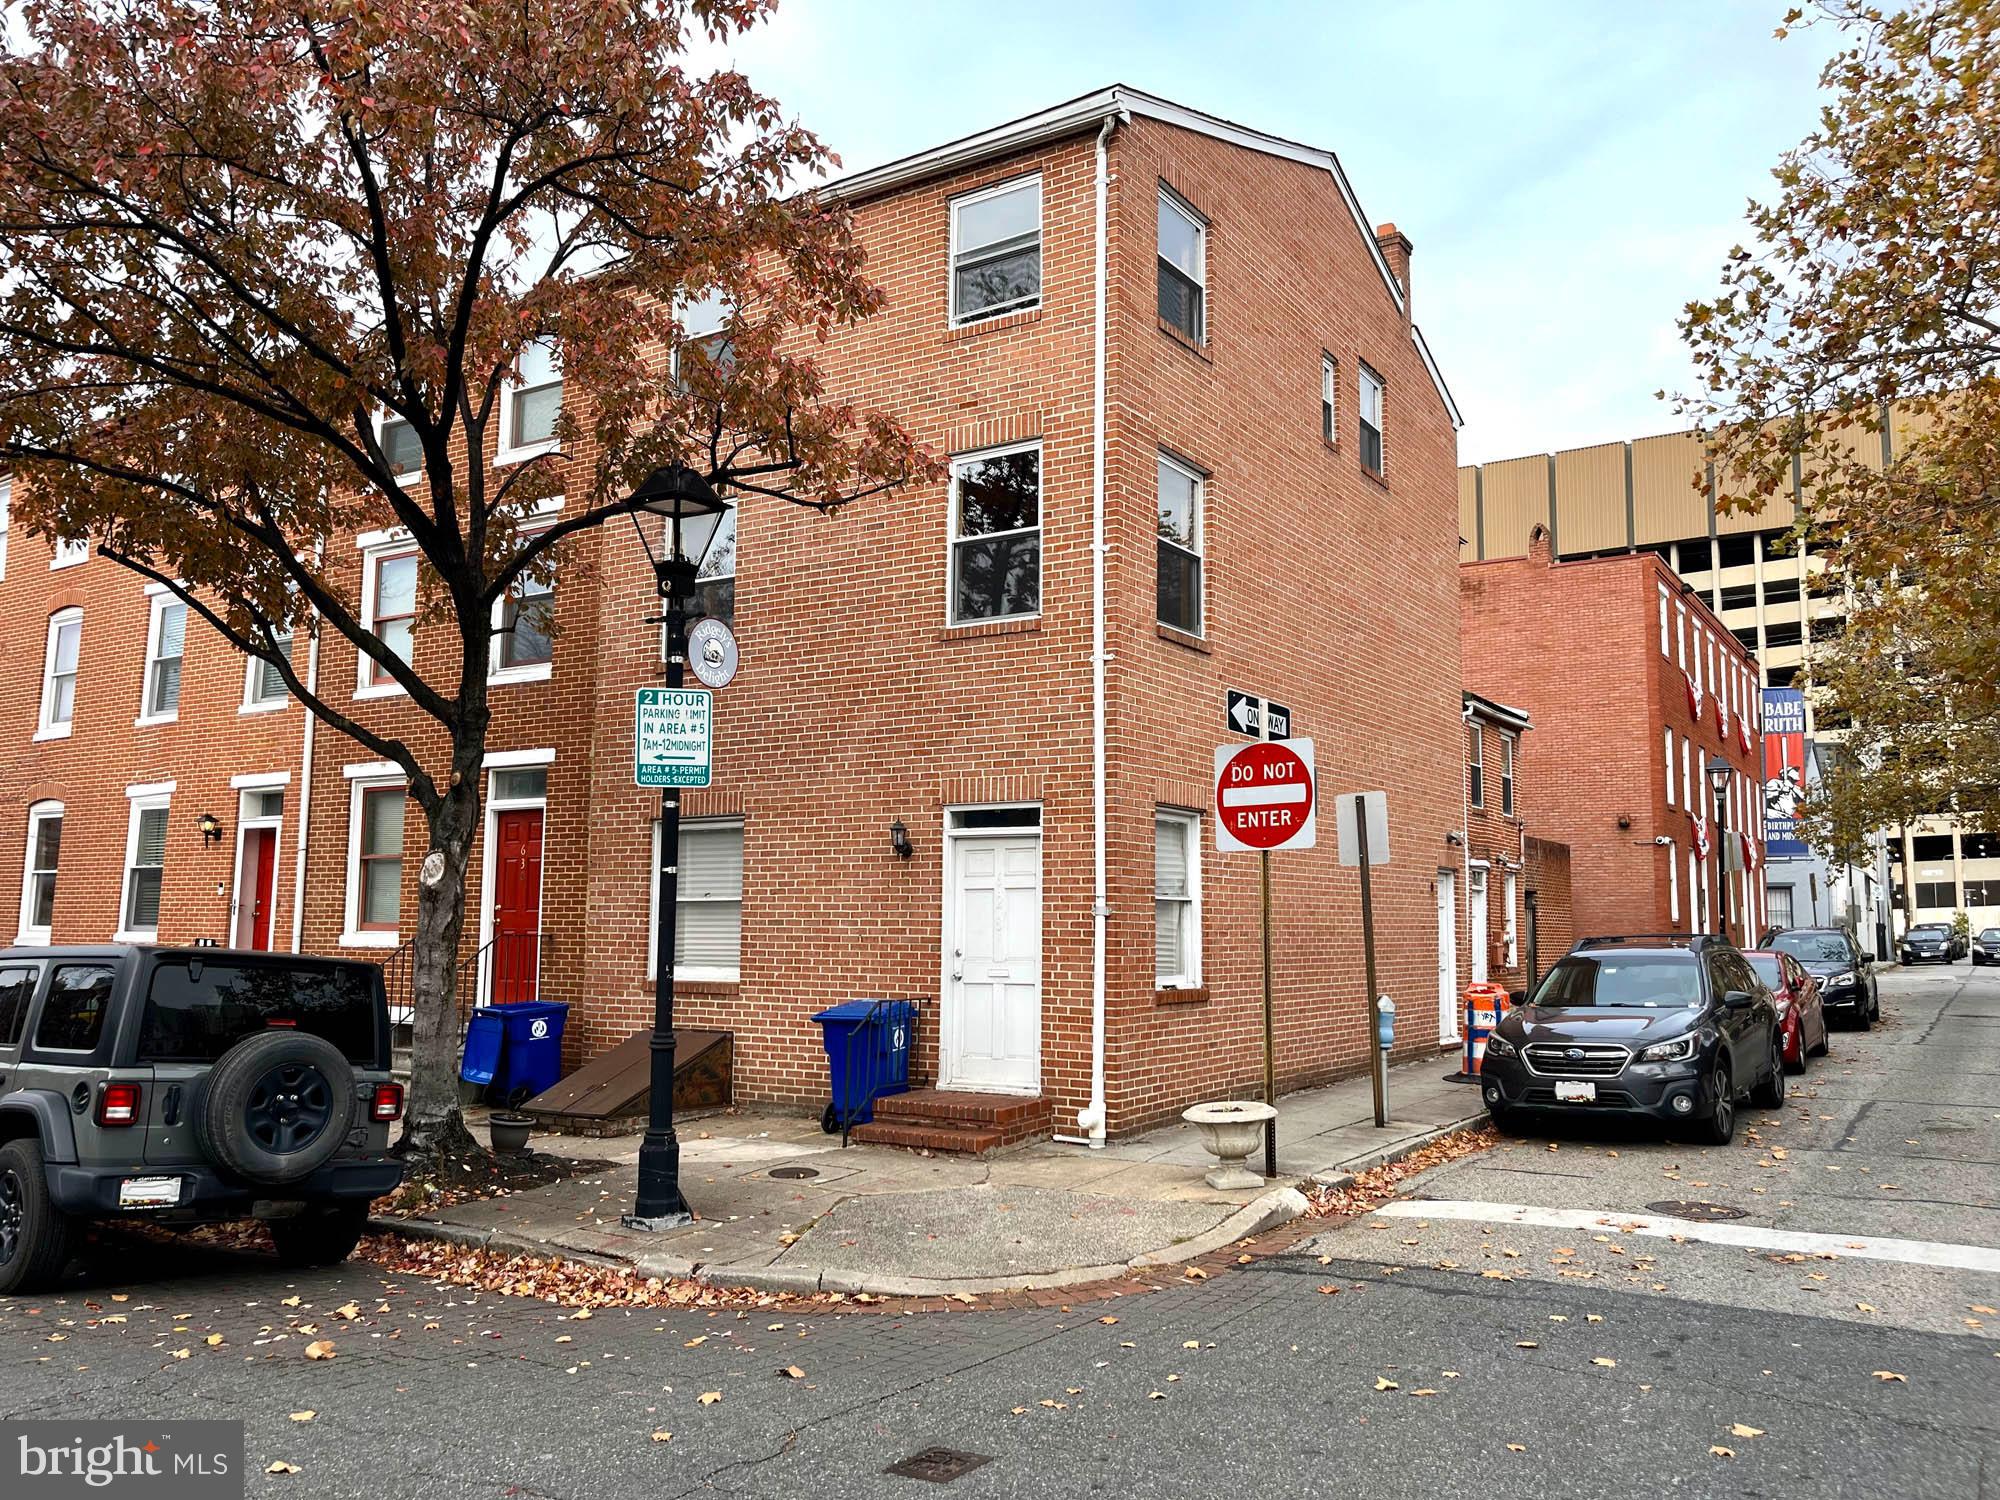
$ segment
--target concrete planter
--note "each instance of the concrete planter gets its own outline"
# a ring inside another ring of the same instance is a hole
[[[1204,1175],[1208,1185],[1221,1191],[1263,1187],[1264,1178],[1246,1168],[1247,1157],[1263,1143],[1265,1123],[1277,1115],[1273,1106],[1257,1101],[1216,1101],[1193,1106],[1183,1112],[1182,1118],[1200,1131],[1206,1148],[1219,1159],[1217,1165]]]

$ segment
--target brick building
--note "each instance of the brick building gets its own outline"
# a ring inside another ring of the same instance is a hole
[[[1462,643],[1466,684],[1531,714],[1540,744],[1536,829],[1569,845],[1575,927],[1579,935],[1627,931],[1716,931],[1719,888],[1732,938],[1761,931],[1764,923],[1758,664],[1701,598],[1650,551],[1571,561],[1554,560],[1547,528],[1536,527],[1525,557],[1461,565]],[[1706,768],[1718,756],[1732,768],[1725,795],[1725,837],[1719,840]],[[1718,885],[1717,852],[1726,852],[1731,868]]]
[[[1535,753],[1528,737],[1534,725],[1529,713],[1468,690],[1463,695],[1466,750],[1465,858],[1458,878],[1464,882],[1465,937],[1470,982],[1494,982],[1514,995],[1530,987],[1574,939],[1568,849],[1560,842],[1528,834],[1528,825],[1556,796],[1531,762]]]
[[[1206,809],[1228,687],[1278,697],[1317,744],[1325,791],[1387,788],[1398,859],[1375,880],[1386,988],[1417,998],[1438,990],[1439,889],[1460,824],[1453,404],[1410,316],[1409,240],[1368,224],[1335,157],[1119,87],[833,184],[850,204],[888,306],[819,356],[828,386],[895,413],[953,472],[826,518],[750,497],[709,556],[702,607],[734,624],[744,666],[716,703],[715,784],[683,801],[677,988],[683,1024],[733,1032],[736,1096],[813,1105],[826,1095],[814,1010],[855,995],[922,995],[918,1072],[941,1086],[1035,1099],[1033,1127],[1071,1135],[1127,1131],[1262,1078],[1255,860],[1215,853]],[[71,565],[23,534],[0,581],[8,620],[34,622],[0,661],[0,730],[17,748],[0,772],[0,868],[23,870],[24,936],[208,938],[404,960],[424,833],[395,772],[304,715],[214,637],[85,548]],[[632,786],[632,693],[661,672],[651,573],[630,534],[603,531],[553,585],[557,639],[518,632],[501,667],[462,973],[472,994],[569,1000],[568,1061],[590,1058],[648,1024],[656,799]],[[1367,1057],[1357,882],[1328,846],[1276,857],[1278,1072],[1288,1088],[1359,1070]],[[371,628],[422,656],[407,542],[385,533],[336,540]],[[306,647],[315,679],[372,721],[409,728],[413,713],[331,635]],[[495,465],[531,450],[557,374],[524,371]],[[1429,1026],[1408,1026],[1403,1052],[1436,1045]]]

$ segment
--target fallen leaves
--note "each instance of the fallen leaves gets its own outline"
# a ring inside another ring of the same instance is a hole
[[[289,1413],[289,1420],[295,1423],[304,1423],[313,1421],[317,1415],[316,1410],[307,1409]]]
[[[670,1430],[654,1430],[650,1435],[650,1440],[655,1443],[663,1443],[672,1441],[673,1434]]]
[[[1722,1459],[1734,1459],[1736,1455],[1735,1450],[1725,1446],[1717,1445],[1712,1445],[1709,1449],[1710,1454]]]
[[[1591,1363],[1595,1366],[1610,1368],[1615,1368],[1617,1363],[1615,1359],[1601,1356],[1591,1358]]]
[[[305,1350],[305,1357],[312,1361],[322,1361],[334,1359],[337,1353],[335,1344],[330,1340],[317,1340],[308,1344]]]
[[[803,1380],[806,1372],[796,1364],[782,1368],[778,1373],[785,1378],[793,1380]]]
[[[1378,1375],[1373,1388],[1378,1392],[1392,1391],[1400,1389],[1399,1383]]]
[[[1764,1430],[1753,1427],[1740,1422],[1732,1424],[1730,1429],[1731,1435],[1740,1439],[1753,1439],[1765,1435]]]
[[[702,1393],[698,1398],[698,1404],[705,1407],[714,1405],[722,1401],[722,1394],[718,1391],[708,1391]]]
[[[1337,1186],[1315,1185],[1306,1189],[1310,1207],[1307,1215],[1314,1218],[1333,1218],[1374,1211],[1407,1179],[1459,1158],[1492,1148],[1500,1139],[1493,1127],[1483,1124],[1443,1136],[1403,1158],[1357,1174]],[[1389,1228],[1388,1221],[1380,1221],[1380,1228]],[[1320,1264],[1327,1264],[1330,1258],[1322,1258]]]
[[[1901,1373],[1885,1370],[1877,1370],[1872,1372],[1872,1377],[1883,1383],[1907,1383],[1907,1377]]]
[[[1505,1445],[1507,1451],[1514,1453],[1523,1453],[1527,1451],[1525,1444],[1515,1443],[1509,1443]]]
[[[301,1472],[300,1466],[283,1460],[273,1460],[267,1467],[264,1472],[273,1475],[291,1475]]]

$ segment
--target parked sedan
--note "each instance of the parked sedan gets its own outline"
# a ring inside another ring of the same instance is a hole
[[[2000,927],[1989,927],[1978,933],[1971,945],[1971,958],[1974,966],[1980,966],[1990,962],[2000,964]]]
[[[1858,945],[1846,929],[1839,927],[1804,927],[1769,932],[1760,947],[1790,955],[1816,980],[1824,1012],[1830,1017],[1846,1016],[1864,1029],[1881,1016],[1879,990],[1871,956]]]
[[[1951,926],[1945,923],[1924,923],[1911,926],[1905,933],[1899,944],[1898,951],[1901,961],[1907,965],[1929,962],[1953,963],[1958,955],[1958,937]]]
[[[1793,956],[1773,950],[1749,951],[1744,955],[1772,993],[1776,1002],[1784,1062],[1788,1068],[1803,1072],[1808,1057],[1823,1055],[1828,1049],[1828,1028],[1817,982]]]

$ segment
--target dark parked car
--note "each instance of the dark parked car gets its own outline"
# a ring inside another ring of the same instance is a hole
[[[1880,1017],[1879,989],[1872,957],[1857,944],[1848,930],[1838,927],[1800,927],[1774,931],[1766,936],[1760,948],[1787,954],[1797,960],[1817,982],[1823,1007],[1828,1016],[1851,1018],[1864,1030]]]
[[[83,1220],[133,1218],[179,1225],[254,1217],[266,1220],[281,1260],[294,1265],[330,1264],[346,1258],[363,1230],[370,1201],[400,1184],[404,1168],[387,1150],[389,1125],[402,1114],[403,1089],[390,1078],[389,1026],[381,970],[373,964],[225,950],[110,946],[0,949],[0,1294],[34,1290],[59,1276]]]
[[[1746,1096],[1760,1109],[1782,1106],[1785,1087],[1776,1002],[1740,950],[1714,936],[1651,935],[1585,939],[1554,965],[1524,1005],[1504,1016],[1489,1040],[1480,1077],[1486,1107],[1499,1129],[1512,1130],[1525,1112],[1599,1113],[1644,1118],[1690,1129],[1699,1140],[1724,1145],[1734,1137],[1738,1101]]]
[[[2000,927],[1989,927],[1978,933],[1972,941],[1970,950],[1973,966],[1980,966],[1990,962],[2000,963]]]
[[[1816,981],[1793,956],[1784,953],[1759,949],[1744,955],[1772,993],[1777,1004],[1783,1057],[1787,1067],[1803,1072],[1808,1057],[1822,1055],[1828,1050],[1828,1026]]]
[[[1941,962],[1949,965],[1961,956],[1963,939],[1949,923],[1924,923],[1910,926],[1898,944],[1898,955],[1905,965],[1929,962]]]

